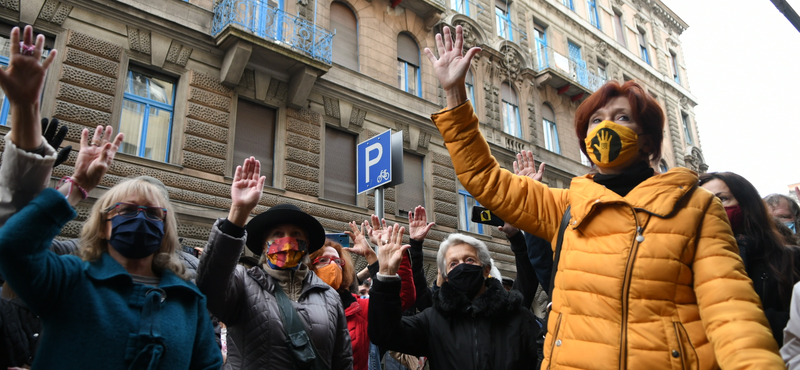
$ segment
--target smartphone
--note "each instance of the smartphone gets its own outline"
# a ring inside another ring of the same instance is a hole
[[[330,240],[340,244],[341,246],[345,248],[349,248],[350,246],[350,239],[348,235],[344,233],[335,233],[331,234],[326,234],[326,238]]]
[[[477,206],[473,206],[471,213],[471,221],[473,222],[490,225],[497,226],[504,226],[505,222],[501,219],[495,215],[488,209],[483,207]]]

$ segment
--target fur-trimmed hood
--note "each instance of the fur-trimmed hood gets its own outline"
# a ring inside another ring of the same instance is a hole
[[[446,282],[433,295],[433,306],[445,316],[462,313],[468,313],[475,316],[480,315],[490,317],[510,311],[516,311],[522,306],[522,295],[516,291],[506,291],[499,280],[492,278],[487,278],[485,281],[486,289],[484,293],[479,295],[470,301],[465,294],[455,289]]]

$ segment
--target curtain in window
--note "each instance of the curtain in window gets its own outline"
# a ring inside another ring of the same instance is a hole
[[[403,153],[403,171],[404,182],[396,187],[397,201],[397,206],[400,211],[408,212],[413,211],[416,206],[421,205],[425,207],[423,165],[423,157],[408,153]]]
[[[521,126],[519,121],[518,104],[517,94],[509,84],[504,81],[501,86],[501,98],[503,102],[503,108],[504,131],[509,134],[518,137],[522,137]]]
[[[261,162],[261,174],[266,177],[266,185],[273,186],[274,143],[276,112],[274,109],[245,100],[239,99],[237,107],[234,146],[233,169],[242,164],[245,158],[252,156]]]
[[[330,28],[335,30],[336,34],[333,40],[333,62],[353,70],[358,71],[359,67],[358,60],[358,46],[357,21],[354,13],[348,6],[338,1],[333,1],[330,7]]]
[[[330,127],[326,127],[325,136],[325,157],[324,180],[324,198],[350,204],[356,204],[356,136],[352,134],[339,130]]]

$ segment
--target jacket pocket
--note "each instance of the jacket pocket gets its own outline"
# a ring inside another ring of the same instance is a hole
[[[563,312],[560,312],[557,318],[553,334],[553,339],[551,343],[550,354],[548,361],[548,370],[553,366],[556,358],[555,353],[556,349],[561,346],[561,341],[559,337],[560,332],[562,323],[563,316]]]
[[[680,322],[673,322],[674,332],[678,347],[678,350],[672,350],[672,357],[680,359],[682,369],[689,369],[694,370],[699,369],[699,364],[697,354],[682,323]]]

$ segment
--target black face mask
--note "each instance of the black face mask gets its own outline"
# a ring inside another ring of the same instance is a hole
[[[470,299],[476,296],[485,283],[485,278],[483,274],[483,267],[478,265],[474,265],[462,263],[451,270],[447,275],[447,281],[451,287],[465,294]]]

